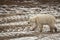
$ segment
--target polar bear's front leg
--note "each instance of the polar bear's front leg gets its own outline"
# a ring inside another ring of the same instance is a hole
[[[33,23],[35,24],[31,31],[34,31],[38,26],[37,22]]]
[[[40,32],[44,31],[43,30],[43,25],[41,24],[39,24]]]

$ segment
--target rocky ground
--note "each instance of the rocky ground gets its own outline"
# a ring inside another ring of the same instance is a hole
[[[57,26],[56,24],[58,31],[60,31],[60,4],[56,5],[54,4],[48,5],[50,4],[42,4],[38,5],[37,6],[35,5],[31,6],[27,5],[29,6],[25,5],[20,5],[22,6],[18,5],[0,5],[0,19],[1,17],[0,22],[0,39],[3,40],[60,40],[60,32],[54,33],[50,33],[46,32],[49,31],[49,27],[46,25],[44,25],[44,26],[43,30],[44,28],[43,33],[40,33],[36,35],[32,36],[27,36],[25,34],[29,33],[27,34],[30,35],[31,35],[29,32],[30,30],[26,33],[24,34],[25,30],[24,32],[24,29],[29,26],[27,22],[30,16],[31,18],[32,15],[41,14],[45,14],[43,13],[48,14],[50,14],[56,17]],[[22,35],[21,34],[25,35],[26,36],[21,37]],[[38,31],[40,30],[36,30],[38,29],[38,27],[35,31]],[[35,4],[37,4],[36,2]],[[11,32],[12,32],[12,33],[11,34]],[[15,32],[16,32],[16,33],[15,34]],[[21,33],[22,32],[24,33]],[[20,35],[20,36],[19,37],[19,35]],[[12,38],[12,36],[13,36],[13,37]],[[10,39],[10,37],[11,37],[11,38]]]

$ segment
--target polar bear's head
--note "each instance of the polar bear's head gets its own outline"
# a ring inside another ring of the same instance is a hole
[[[28,21],[28,24],[32,24],[35,23],[35,18],[30,17]]]

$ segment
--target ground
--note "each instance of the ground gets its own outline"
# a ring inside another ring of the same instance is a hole
[[[1,33],[0,33],[0,39],[1,39],[1,35],[5,36],[4,35],[7,35],[7,36],[12,34],[1,34],[7,32],[9,33],[9,32],[20,32],[23,31],[24,28],[27,27],[28,24],[27,24],[27,21],[28,21],[29,17],[31,17],[32,15],[35,15],[41,13],[42,15],[43,13],[47,13],[48,14],[54,15],[56,17],[57,25],[56,24],[58,31],[60,31],[60,17],[59,16],[60,16],[59,12],[60,13],[60,7],[59,7],[60,6],[59,4],[58,5],[52,5],[50,6],[50,5],[44,4],[44,5],[40,5],[40,7],[34,7],[34,8],[21,8],[22,6],[19,6],[19,5],[13,5],[14,7],[11,6],[11,5],[8,6],[8,5],[0,5],[0,15],[2,15],[1,17],[0,22],[1,23],[0,26],[2,26],[4,28],[4,30],[1,30]],[[49,33],[47,31],[49,31],[49,27],[47,25],[44,25],[44,28],[43,28],[44,30],[43,30],[43,33],[42,33],[36,36],[31,36],[29,37],[28,35],[27,37],[16,37],[17,38],[3,39],[3,40],[60,40],[60,32],[56,32],[56,33]],[[10,14],[10,13],[14,15],[8,15],[8,14]],[[4,16],[5,14],[7,14],[7,16]],[[16,15],[16,13],[19,15]],[[36,31],[39,31],[36,29]],[[17,21],[17,20],[19,20]],[[4,14],[4,15],[3,15]],[[44,32],[45,32],[45,33]]]

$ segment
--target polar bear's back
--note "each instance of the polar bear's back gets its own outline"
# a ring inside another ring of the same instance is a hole
[[[56,20],[54,16],[49,14],[38,14],[32,17],[35,21],[36,20],[41,23],[45,24],[52,23],[56,23]]]

